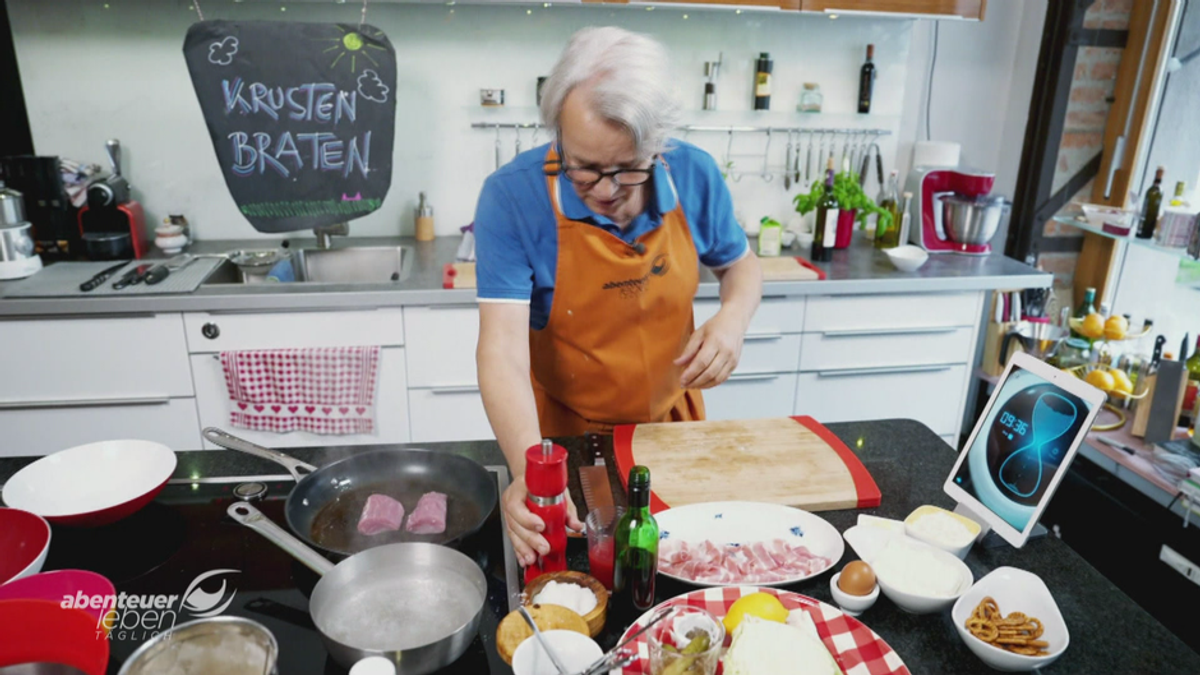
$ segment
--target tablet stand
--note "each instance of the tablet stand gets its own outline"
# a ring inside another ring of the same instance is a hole
[[[984,548],[993,549],[1011,545],[1003,537],[992,531],[991,527],[984,519],[977,516],[971,508],[960,502],[955,507],[954,512],[972,520],[980,525],[982,529],[976,542]],[[1027,540],[1028,541],[1048,534],[1047,528],[1039,523],[1035,524]]]

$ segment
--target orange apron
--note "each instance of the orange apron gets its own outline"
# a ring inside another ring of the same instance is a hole
[[[701,392],[681,389],[679,382],[683,368],[673,365],[693,332],[693,301],[699,282],[699,263],[691,232],[679,202],[658,227],[638,238],[644,252],[601,228],[568,219],[561,211],[559,176],[547,176],[548,188],[557,223],[558,251],[555,288],[547,326],[530,332],[532,380],[543,437],[580,435],[587,431],[609,433],[617,424],[696,420],[705,418]],[[547,152],[547,163],[557,163],[557,154],[553,147]]]

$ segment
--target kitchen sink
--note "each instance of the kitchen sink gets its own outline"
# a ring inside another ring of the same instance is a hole
[[[293,266],[297,281],[304,282],[340,284],[397,282],[406,280],[411,273],[413,250],[405,246],[381,246],[377,247],[351,247],[339,249],[300,249],[293,255]]]
[[[381,284],[404,282],[411,275],[414,250],[407,246],[352,246],[344,248],[327,249],[311,248],[293,250],[291,258],[296,283],[315,284]],[[248,277],[231,261],[223,261],[204,281],[205,285],[260,283],[264,282],[264,276]]]

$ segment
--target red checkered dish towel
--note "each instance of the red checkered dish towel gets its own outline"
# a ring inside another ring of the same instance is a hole
[[[375,430],[375,397],[380,350],[379,346],[234,351],[220,353],[231,403],[231,424],[236,427],[260,431],[277,432],[303,431],[326,435],[369,434]]]

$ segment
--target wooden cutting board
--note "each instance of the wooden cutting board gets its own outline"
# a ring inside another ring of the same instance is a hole
[[[803,258],[790,257],[771,257],[759,258],[765,281],[794,281],[821,280],[826,278],[824,272]],[[450,289],[476,288],[475,263],[456,263],[446,263],[443,270],[443,288]]]
[[[627,488],[629,469],[638,463],[650,468],[652,488],[651,509],[654,513],[674,506],[717,501],[752,501],[776,503],[811,511],[878,507],[881,497],[878,487],[859,459],[844,443],[811,417],[800,417],[726,421],[682,422],[618,426],[614,431],[614,448],[619,476]]]

